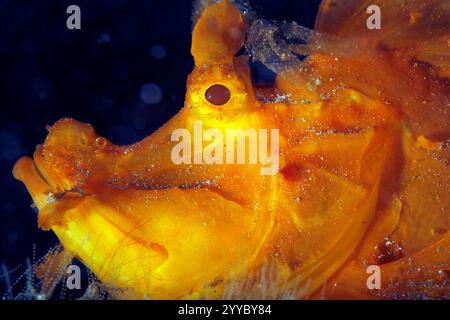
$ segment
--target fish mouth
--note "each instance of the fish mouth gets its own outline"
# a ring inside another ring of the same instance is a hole
[[[50,185],[41,171],[33,160],[29,157],[23,157],[18,160],[14,166],[13,171],[13,176],[18,180],[24,183],[34,202],[34,205],[39,209],[43,208],[48,202],[49,198],[54,194]]]
[[[53,224],[58,224],[58,220],[61,220],[62,215],[61,213],[75,208],[82,201],[84,194],[75,188],[62,188],[61,185],[56,185],[53,181],[45,167],[38,159],[35,154],[34,160],[29,157],[23,157],[17,161],[13,169],[13,176],[24,183],[33,200],[32,206],[39,210],[38,219],[38,223],[41,228],[45,230],[49,230]]]
[[[23,157],[16,162],[13,169],[13,176],[24,183],[32,197],[35,205],[40,209],[47,204],[56,200],[61,199],[70,194],[78,194],[81,198],[84,194],[82,189],[68,179],[57,174],[56,170],[51,170],[43,158],[43,146],[40,144],[35,152],[33,159],[29,157]]]

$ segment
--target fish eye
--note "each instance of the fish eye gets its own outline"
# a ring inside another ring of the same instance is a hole
[[[205,95],[206,100],[210,103],[214,105],[221,106],[225,104],[230,100],[231,94],[229,89],[225,86],[221,84],[216,84],[212,85],[206,90]]]

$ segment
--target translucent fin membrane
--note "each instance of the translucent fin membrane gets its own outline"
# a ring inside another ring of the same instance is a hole
[[[309,29],[301,26],[294,22],[290,23],[286,22],[271,22],[263,19],[253,20],[248,32],[246,44],[246,49],[253,59],[262,63],[271,70],[278,74],[287,69],[294,67],[299,67],[303,58],[311,53],[314,46],[310,44],[316,33]]]

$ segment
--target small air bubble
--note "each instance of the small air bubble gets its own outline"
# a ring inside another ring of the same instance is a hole
[[[100,148],[104,148],[105,147],[107,142],[105,138],[101,137],[97,137],[95,141],[97,146]]]

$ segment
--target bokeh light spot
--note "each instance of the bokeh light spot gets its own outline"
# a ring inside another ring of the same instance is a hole
[[[143,102],[147,104],[155,104],[159,103],[162,99],[162,91],[159,85],[152,83],[148,83],[144,85],[143,85],[140,91],[140,97]]]
[[[97,42],[98,44],[109,43],[111,42],[111,38],[110,34],[106,33],[103,33],[97,40]]]
[[[166,51],[164,47],[160,45],[153,45],[151,49],[151,54],[153,58],[158,59],[162,59],[165,57],[166,53]]]

